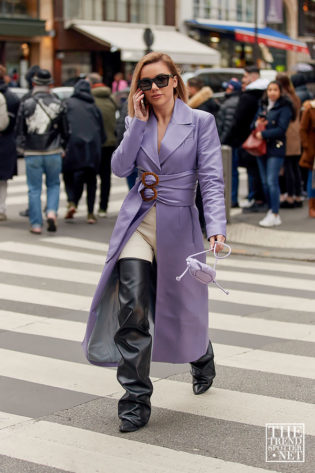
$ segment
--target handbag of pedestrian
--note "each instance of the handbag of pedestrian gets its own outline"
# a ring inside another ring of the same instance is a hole
[[[265,125],[261,124],[258,124],[257,126],[250,134],[243,144],[242,147],[244,149],[250,154],[254,156],[261,156],[265,155],[267,151],[267,147],[266,140],[264,139],[260,139],[256,138],[256,134],[257,132],[265,130]]]

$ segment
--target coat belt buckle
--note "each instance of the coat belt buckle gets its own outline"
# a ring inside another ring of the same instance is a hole
[[[142,173],[141,180],[144,187],[145,188],[140,191],[141,198],[142,196],[143,201],[148,202],[153,201],[151,200],[156,200],[158,194],[156,188],[154,188],[158,185],[159,181],[159,177],[156,173],[147,171],[147,172]],[[154,182],[150,184],[146,182],[146,177],[151,175],[155,178],[155,182]],[[149,197],[145,197],[145,190],[150,188],[153,192],[153,196]]]

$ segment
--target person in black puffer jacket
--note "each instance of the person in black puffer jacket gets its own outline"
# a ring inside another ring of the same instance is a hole
[[[216,121],[221,144],[227,144],[227,140],[228,134],[233,124],[234,120],[235,112],[240,98],[241,92],[241,84],[236,78],[232,78],[229,82],[226,83],[226,88],[225,97],[223,102],[216,116]]]
[[[283,164],[286,151],[286,132],[291,120],[295,120],[296,111],[291,100],[284,95],[282,85],[277,81],[272,81],[268,86],[266,94],[262,100],[258,113],[257,118],[252,125],[253,129],[260,122],[266,125],[266,130],[256,133],[257,139],[265,139],[267,143],[267,151],[266,155],[257,157],[258,166],[269,209],[265,217],[259,223],[260,226],[267,227],[277,226],[282,223],[279,215],[280,197],[279,174],[281,168]]]

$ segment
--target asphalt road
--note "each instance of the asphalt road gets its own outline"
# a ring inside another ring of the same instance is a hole
[[[127,187],[124,180],[113,179],[113,188],[108,217],[91,226],[85,222],[86,213],[84,200],[73,223],[64,223],[65,202],[62,194],[57,235],[30,235],[27,219],[18,216],[18,212],[27,206],[25,178],[22,174],[10,184],[8,202],[8,221],[0,224],[0,473],[50,473],[55,472],[100,473],[148,471],[155,472],[188,472],[257,473],[263,470],[296,473],[314,473],[315,455],[315,419],[314,396],[315,361],[314,264],[303,261],[280,260],[232,255],[217,265],[218,281],[231,291],[229,297],[212,286],[209,291],[209,334],[214,345],[217,374],[212,388],[202,396],[193,396],[188,365],[152,364],[151,374],[154,386],[152,417],[148,426],[133,434],[119,434],[116,403],[122,392],[113,370],[90,366],[83,357],[80,345],[84,332],[88,309],[103,266],[112,228]],[[288,426],[284,425],[281,431],[265,428],[270,423],[290,424],[291,430],[288,440]],[[298,428],[295,433],[292,424],[304,424],[305,444]],[[266,462],[266,433],[273,450],[267,450],[268,459],[278,461]],[[305,461],[293,462],[300,459],[304,449]],[[288,441],[292,449],[288,458]]]

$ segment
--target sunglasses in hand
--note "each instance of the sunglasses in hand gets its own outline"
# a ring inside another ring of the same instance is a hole
[[[170,77],[175,77],[171,74],[160,74],[153,78],[154,79],[146,78],[140,79],[138,82],[138,88],[139,88],[143,91],[148,91],[152,89],[153,82],[155,83],[158,88],[163,88],[168,86]]]

